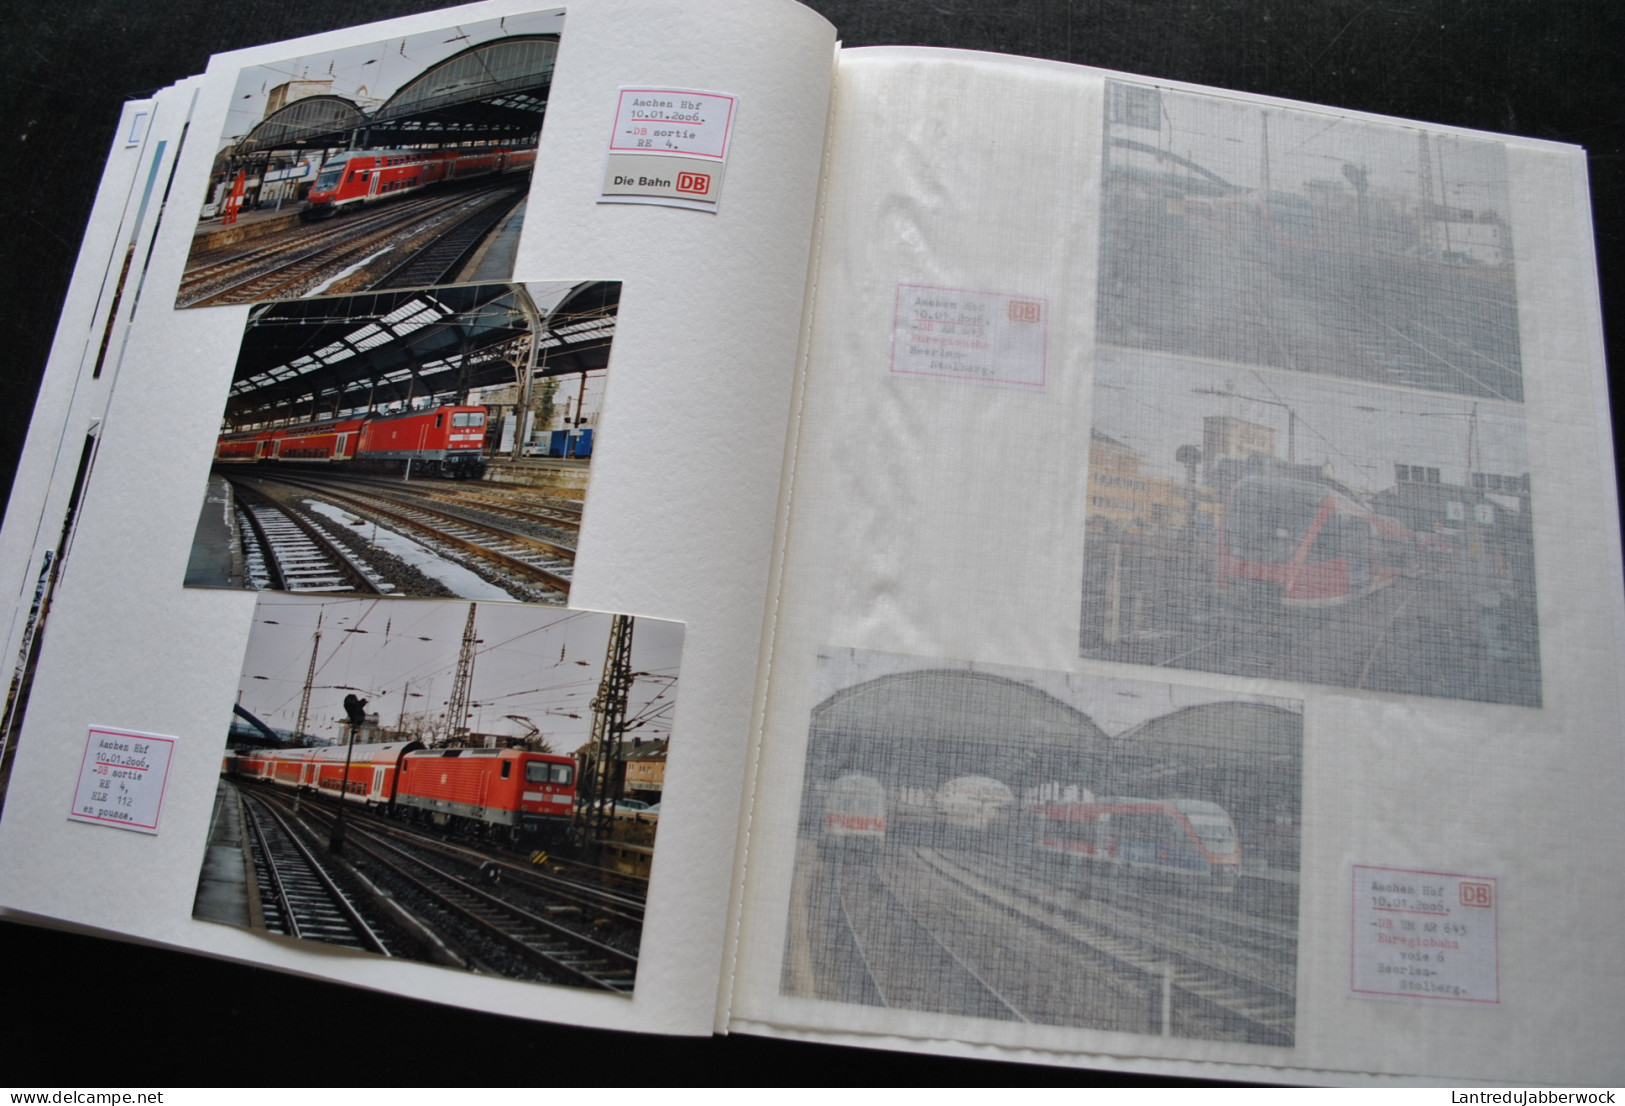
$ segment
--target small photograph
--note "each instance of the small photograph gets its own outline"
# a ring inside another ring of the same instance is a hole
[[[781,986],[786,995],[863,1005],[1160,1036],[1293,1046],[1295,1029],[1303,718],[1301,703],[1152,683],[849,650],[821,652],[801,800],[794,880]]]
[[[1098,298],[1099,340],[1105,344],[1511,402],[1524,398],[1505,149],[1499,142],[1432,133],[1423,129],[1113,82],[1106,97],[1102,237]]]
[[[563,9],[518,15],[350,47],[241,70],[210,172],[209,186],[175,304],[183,308],[511,278],[564,20]]]
[[[226,737],[221,776],[193,910],[198,919],[471,972],[632,995],[685,632],[681,624],[628,616],[517,605],[306,597],[270,593],[260,596]]]
[[[604,397],[620,292],[619,281],[469,284],[270,303],[250,309],[184,580],[187,586],[522,601],[562,606],[567,602]]]
[[[1535,586],[1531,488],[1522,404],[1333,380],[1312,374],[1202,364],[1192,359],[1105,349],[1097,363],[1087,494],[1079,648],[1087,658],[1367,690],[1532,706],[1541,705],[1539,633]]]

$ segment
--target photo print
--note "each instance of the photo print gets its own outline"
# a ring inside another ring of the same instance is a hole
[[[1099,303],[1101,343],[1093,399],[1080,646],[1084,657],[1359,689],[1533,706],[1541,704],[1532,514],[1505,153],[1500,143],[1116,83],[1109,86]]]
[[[523,601],[562,605],[567,601],[605,391],[620,294],[619,282],[588,281],[460,285],[270,303],[250,309],[185,579],[192,586]]]
[[[564,20],[563,10],[530,13],[356,46],[242,69],[221,136],[175,306],[192,307],[511,278]]]
[[[681,623],[525,605],[300,596],[268,593],[260,595],[233,712],[193,913],[199,919],[474,972],[630,995],[634,984],[684,637]]]
[[[1291,1046],[1295,1036],[1302,704],[1170,685],[850,650],[820,652],[802,792],[790,917],[780,985],[787,995],[847,1003],[1130,1033]]]

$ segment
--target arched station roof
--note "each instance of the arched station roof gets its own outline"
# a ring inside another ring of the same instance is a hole
[[[273,151],[348,147],[382,148],[453,142],[529,142],[540,133],[560,39],[557,34],[509,35],[473,46],[440,61],[403,85],[370,115],[348,99],[330,94],[297,99],[264,118],[236,147],[232,155],[239,160]]]
[[[298,99],[267,116],[237,145],[235,153],[239,157],[254,153],[343,144],[343,137],[366,126],[367,115],[358,105],[340,96],[323,94]]]
[[[406,145],[414,142],[515,139],[537,134],[541,127],[559,44],[558,34],[514,35],[474,46],[440,62],[400,88],[369,119],[369,145]]]
[[[950,779],[970,775],[999,779],[1016,791],[1058,779],[1094,779],[1103,764],[1108,744],[1107,734],[1088,716],[1037,687],[994,673],[941,668],[886,675],[834,693],[812,709],[808,760],[808,779],[828,781],[853,770],[879,779],[887,786],[914,786],[934,789]]]
[[[352,296],[272,302],[251,310],[225,409],[224,421],[233,428],[388,405],[412,397],[459,394],[478,387],[513,383],[528,360],[531,326],[522,284],[494,283],[366,293]],[[545,288],[554,305],[542,311],[536,374],[557,375],[605,368],[613,335],[620,288],[619,282],[587,282],[571,286]]]

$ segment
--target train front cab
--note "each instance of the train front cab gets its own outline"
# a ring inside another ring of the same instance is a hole
[[[502,837],[512,841],[560,836],[567,831],[574,815],[575,765],[571,758],[511,749],[458,748],[416,751],[402,758],[396,797],[396,811],[418,820],[464,832]]]
[[[1229,893],[1234,889],[1239,875],[1241,852],[1234,826],[1227,813],[1215,803],[1198,800],[1109,799],[1093,803],[1052,803],[1035,809],[1037,850],[1063,865],[1070,878],[1085,883],[1106,875],[1129,874],[1156,885]]]

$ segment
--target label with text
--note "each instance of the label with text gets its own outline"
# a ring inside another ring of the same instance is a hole
[[[891,373],[968,380],[1042,389],[1046,382],[1049,305],[1043,297],[899,284],[896,296]]]
[[[1498,880],[1489,877],[1354,865],[1353,880],[1351,992],[1358,994],[1498,1004],[1499,1000],[1498,919]]]
[[[612,154],[609,158],[599,202],[641,202],[715,210],[725,165],[688,157]]]
[[[152,834],[157,833],[175,737],[100,727],[90,728],[70,818]]]
[[[649,203],[709,210],[716,208],[737,108],[737,97],[723,93],[669,88],[625,87],[618,90],[618,103],[599,200],[603,202]]]

